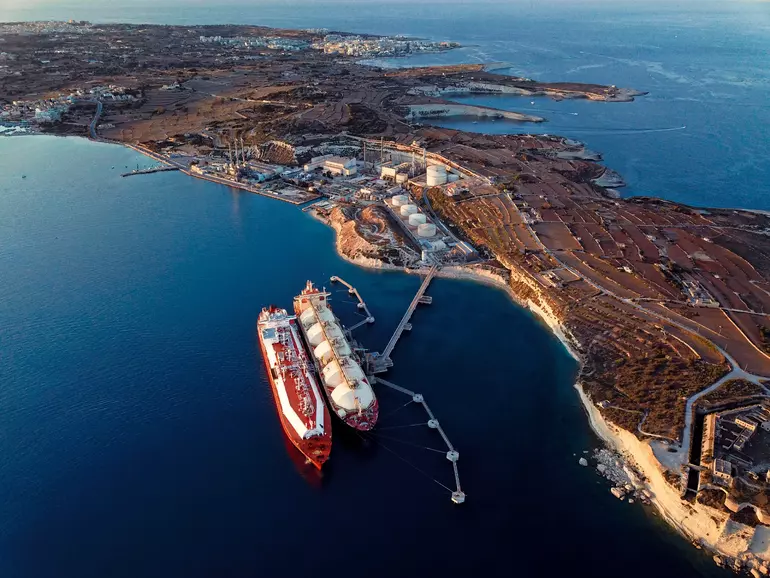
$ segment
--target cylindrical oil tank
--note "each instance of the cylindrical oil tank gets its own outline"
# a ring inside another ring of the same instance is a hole
[[[459,175],[450,173],[450,174],[447,175],[447,182],[455,182],[459,180]]]
[[[409,225],[417,227],[418,226],[426,223],[427,219],[425,215],[421,213],[414,213],[409,216],[408,221]]]
[[[406,195],[395,195],[392,199],[393,206],[398,207],[409,204],[409,197]]]
[[[447,181],[447,177],[446,168],[441,165],[432,165],[427,168],[426,181],[428,186],[436,186],[445,184]]]
[[[424,238],[433,237],[436,235],[436,228],[435,224],[431,223],[426,223],[418,225],[417,233],[419,237],[426,237]]]
[[[403,216],[409,216],[414,214],[418,212],[418,207],[413,204],[408,204],[400,207],[400,214]]]

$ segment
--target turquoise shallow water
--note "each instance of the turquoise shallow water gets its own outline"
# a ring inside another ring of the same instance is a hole
[[[471,283],[439,279],[429,288],[435,303],[416,312],[413,331],[395,350],[392,381],[424,393],[461,453],[460,471],[469,502],[459,509],[433,480],[451,485],[450,464],[438,453],[413,446],[441,448],[436,434],[423,428],[400,428],[426,419],[392,391],[381,391],[381,431],[365,440],[336,427],[331,463],[322,478],[305,469],[283,439],[255,341],[254,320],[262,304],[286,305],[309,277],[320,284],[336,273],[360,288],[378,320],[358,335],[372,349],[382,347],[420,282],[415,276],[365,271],[341,261],[334,252],[332,231],[292,206],[171,173],[120,179],[120,169],[143,161],[128,149],[73,139],[19,137],[0,140],[0,320],[0,424],[0,573],[13,577],[93,577],[339,575],[340,568],[366,568],[367,576],[469,575],[510,576],[513,563],[518,575],[542,575],[542,566],[574,567],[601,549],[602,564],[592,569],[593,576],[643,576],[664,567],[673,572],[717,574],[710,561],[668,530],[647,511],[618,502],[594,471],[576,465],[579,454],[597,445],[572,386],[576,366],[560,344],[526,312],[512,305],[502,291]],[[345,291],[336,294],[335,309],[348,324],[359,318]]]

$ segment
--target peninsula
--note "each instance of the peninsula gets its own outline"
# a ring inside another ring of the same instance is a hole
[[[767,574],[770,561],[770,409],[766,379],[770,378],[770,217],[760,212],[696,208],[652,198],[621,199],[613,189],[623,181],[580,143],[555,136],[487,135],[430,127],[431,117],[450,115],[494,116],[517,122],[548,122],[545,118],[452,102],[456,94],[518,94],[523,97],[584,98],[610,103],[629,102],[643,93],[630,89],[575,83],[547,83],[493,73],[488,65],[468,65],[384,70],[362,64],[358,58],[454,49],[457,45],[396,37],[357,36],[322,30],[297,31],[238,26],[150,26],[52,22],[0,24],[0,124],[8,130],[77,135],[127,145],[185,173],[298,204],[317,200],[310,210],[335,228],[339,253],[360,265],[424,271],[437,266],[444,275],[472,277],[496,284],[543,319],[581,362],[578,390],[595,430],[624,457],[622,462],[602,455],[597,469],[615,481],[614,495],[653,502],[670,522],[700,545],[716,552],[716,562]]]

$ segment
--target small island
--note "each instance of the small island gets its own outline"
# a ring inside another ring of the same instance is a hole
[[[484,135],[429,126],[430,118],[454,115],[490,116],[523,123],[547,122],[546,118],[453,102],[455,95],[498,94],[629,103],[645,93],[633,89],[575,83],[547,83],[496,74],[500,65],[465,65],[382,70],[359,59],[455,49],[457,45],[396,37],[359,36],[323,30],[280,30],[247,26],[159,26],[48,22],[0,24],[0,124],[4,131],[76,135],[133,147],[164,167],[299,205],[335,229],[339,254],[359,265],[422,273],[437,267],[440,275],[469,278],[496,285],[545,321],[582,365],[577,388],[595,430],[622,456],[599,452],[597,469],[614,482],[613,495],[654,504],[674,526],[700,546],[714,551],[716,563],[767,574],[770,561],[770,307],[770,217],[761,212],[696,208],[653,198],[619,198],[622,179],[577,141],[545,135]]]

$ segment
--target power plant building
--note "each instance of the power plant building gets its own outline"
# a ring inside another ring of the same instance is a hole
[[[321,168],[335,175],[352,176],[356,174],[358,168],[356,159],[352,158],[347,158],[331,155],[325,155],[312,158],[310,162],[304,165],[304,171],[309,172]]]
[[[351,176],[357,174],[357,159],[334,156],[333,157],[326,159],[323,164],[324,169],[335,175]]]

